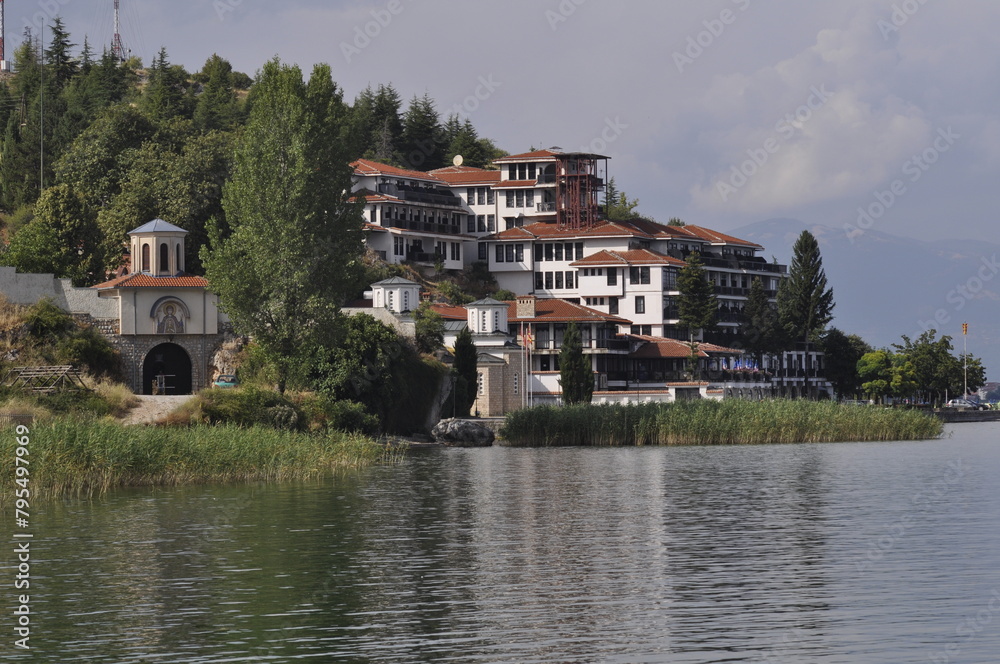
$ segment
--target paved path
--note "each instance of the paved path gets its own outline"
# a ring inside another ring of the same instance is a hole
[[[149,424],[157,421],[192,397],[188,395],[157,395],[153,396],[145,395],[137,395],[141,402],[136,408],[132,409],[122,422],[126,424]]]

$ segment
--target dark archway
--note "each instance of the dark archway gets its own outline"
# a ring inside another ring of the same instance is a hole
[[[143,373],[142,394],[152,395],[154,382],[165,388],[158,391],[162,394],[175,395],[192,394],[192,363],[188,354],[181,346],[171,343],[164,343],[156,346],[148,352],[143,364]]]

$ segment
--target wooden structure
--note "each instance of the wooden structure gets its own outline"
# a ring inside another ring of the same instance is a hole
[[[10,369],[4,377],[3,384],[5,386],[25,389],[29,391],[41,393],[51,393],[62,389],[77,390],[88,390],[79,371],[70,365],[59,366],[14,367]]]

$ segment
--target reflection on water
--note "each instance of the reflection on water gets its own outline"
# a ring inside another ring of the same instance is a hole
[[[119,492],[103,500],[36,506],[31,593],[34,616],[31,654],[0,649],[0,661],[186,662],[315,661],[360,662],[993,662],[1000,647],[1000,585],[1000,426],[985,424],[954,426],[951,439],[915,443],[804,445],[731,448],[523,449],[446,450],[411,455],[401,466],[376,468],[308,485],[200,487]],[[13,634],[11,616],[3,615],[4,634]],[[11,579],[13,556],[6,555],[4,573]]]

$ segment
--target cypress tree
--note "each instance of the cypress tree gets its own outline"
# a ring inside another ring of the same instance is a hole
[[[564,404],[587,403],[591,401],[594,383],[593,374],[588,358],[583,355],[581,335],[575,323],[571,321],[567,327],[560,350],[559,358],[560,366],[560,383],[562,390]]]
[[[696,329],[706,330],[714,327],[717,321],[718,305],[714,290],[714,286],[709,282],[698,253],[694,252],[689,255],[686,266],[679,271],[677,279],[677,285],[680,295],[678,302],[680,324],[688,327],[689,333],[689,343],[694,343],[694,333]]]
[[[456,340],[454,350],[454,363],[453,370],[459,380],[463,383],[464,390],[459,390],[457,385],[455,396],[458,416],[467,417],[475,400],[478,381],[478,353],[473,341],[471,333],[467,327],[461,331]]]

